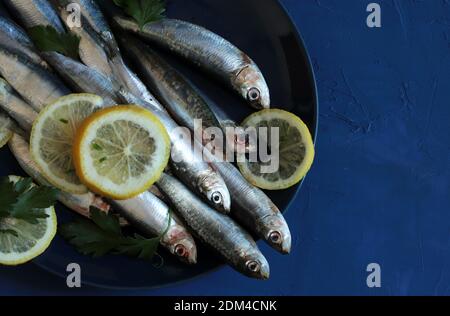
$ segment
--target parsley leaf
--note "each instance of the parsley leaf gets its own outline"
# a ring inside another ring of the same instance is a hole
[[[165,0],[113,0],[116,5],[124,9],[127,14],[135,19],[139,26],[141,30],[147,23],[154,22],[160,20],[164,18],[165,8]]]
[[[0,218],[3,217],[7,217],[9,214],[10,207],[16,202],[19,195],[15,190],[14,187],[14,183],[11,182],[8,177],[2,177],[0,180]]]
[[[14,185],[14,191],[20,195],[27,191],[31,186],[32,184],[32,179],[30,178],[21,178],[21,179],[17,181]]]
[[[118,254],[123,254],[141,259],[148,260],[152,259],[156,253],[160,242],[160,237],[150,238],[152,239],[147,239],[135,233],[134,237],[127,237],[123,239],[121,244],[114,250]]]
[[[29,29],[29,34],[35,44],[39,50],[44,52],[49,51],[55,51],[64,55],[70,57],[74,59],[78,59],[79,53],[79,48],[80,38],[77,36],[70,33],[58,33],[53,27],[49,26],[37,26]]]
[[[55,204],[57,199],[58,193],[57,189],[45,186],[35,186],[25,192],[23,192],[18,200],[11,208],[10,212],[10,216],[15,218],[24,220],[32,224],[36,224],[38,221],[38,219],[46,218],[49,216],[45,213],[45,209]],[[31,185],[31,181],[29,184]]]
[[[2,177],[0,180],[0,219],[6,217],[12,217],[26,221],[32,224],[36,224],[39,219],[46,218],[49,216],[45,213],[45,209],[55,204],[59,190],[45,186],[34,186],[31,178],[27,178],[21,179],[14,183],[7,177]]]
[[[80,218],[73,222],[61,225],[59,231],[63,237],[69,241],[69,243],[76,247],[79,252],[85,255],[89,255],[95,258],[97,258],[113,251],[118,245],[118,241],[117,236],[104,231],[101,229],[94,223],[86,219]]]
[[[73,222],[61,225],[59,231],[66,240],[77,248],[80,253],[98,258],[109,253],[117,255],[127,255],[141,259],[150,260],[156,255],[160,240],[167,232],[170,226],[171,216],[169,216],[169,222],[166,230],[161,236],[148,239],[136,234],[132,236],[125,236],[122,232],[118,218],[112,214],[108,214],[92,207],[91,212],[91,220],[80,218]]]
[[[104,212],[99,211],[100,210],[95,210],[95,209],[91,211],[91,220],[102,230],[108,233],[112,234],[121,235],[121,229],[119,221],[117,217]]]

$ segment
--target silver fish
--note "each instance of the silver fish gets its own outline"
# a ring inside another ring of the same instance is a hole
[[[155,236],[164,235],[160,243],[164,246],[173,254],[189,264],[195,264],[197,260],[197,249],[193,238],[176,215],[172,214],[168,206],[153,194],[149,192],[145,192],[139,196],[129,200],[121,201],[111,201],[113,207],[136,228],[146,234]]]
[[[50,26],[60,33],[64,33],[65,31],[64,27],[57,14],[55,10],[47,0],[2,0],[6,5],[13,13],[13,15],[19,19],[21,24],[26,28],[30,28],[38,26]]]
[[[111,105],[122,102],[133,103],[146,108],[159,118],[169,134],[172,142],[171,157],[171,161],[172,171],[194,190],[203,196],[218,210],[227,213],[229,212],[231,204],[231,198],[224,182],[220,175],[206,162],[203,159],[203,147],[196,140],[192,140],[191,132],[180,129],[177,124],[165,111],[161,110],[162,106],[155,100],[151,104],[137,98],[135,98],[117,88],[115,84],[94,70],[88,68],[80,63],[58,53],[51,52],[43,54],[49,62],[62,77],[71,82],[73,86],[77,87],[85,92],[94,93],[106,98],[111,98],[112,103],[106,102],[106,99],[104,104]],[[117,96],[113,95],[115,92]]]
[[[147,88],[142,82],[138,76],[133,72],[130,69],[124,62],[120,54],[115,54],[108,59],[114,75],[122,86],[130,91],[134,95],[144,101],[148,103],[154,103],[155,101],[154,97],[150,93]]]
[[[125,103],[141,105],[145,105],[144,107],[151,109],[155,108],[161,111],[162,107],[156,100],[153,100],[152,104],[146,102],[132,94],[118,84],[114,78],[109,78],[102,73],[79,62],[71,58],[56,52],[43,52],[42,54],[49,63],[56,71],[68,84],[75,92],[97,94],[103,98],[105,106],[111,106],[121,103]]]
[[[100,39],[95,32],[90,26],[88,22],[81,16],[79,26],[73,23],[70,17],[72,12],[67,10],[68,6],[61,6],[57,5],[57,11],[61,19],[65,24],[67,29],[73,34],[79,37],[80,41],[79,46],[79,57],[84,64],[102,73],[106,76],[111,77],[112,75],[112,70],[109,64],[107,55]]]
[[[153,102],[153,97],[135,73],[133,73],[123,61],[121,54],[113,34],[110,29],[102,13],[94,1],[86,0],[51,0],[60,8],[66,8],[70,4],[76,4],[80,7],[82,28],[86,30],[92,30],[97,36],[95,40],[97,44],[102,46],[107,57],[104,61],[108,63],[113,75],[121,86],[129,90],[135,96],[147,102]],[[104,72],[103,74],[109,77],[109,73]]]
[[[52,0],[60,13],[61,18],[66,24],[69,30],[80,37],[80,45],[79,49],[80,59],[88,66],[97,70],[109,78],[115,77],[119,83],[137,97],[147,102],[152,102],[153,98],[145,86],[133,72],[127,67],[123,61],[113,35],[97,6],[92,1]],[[68,11],[69,5],[78,4],[81,14],[80,21],[81,27],[70,27],[70,12]]]
[[[14,124],[10,117],[9,118],[8,114],[2,111],[0,111],[0,132],[5,132],[7,131],[12,132],[13,130],[13,124]]]
[[[233,268],[247,276],[260,279],[268,279],[270,272],[269,264],[258,248],[252,237],[233,221],[230,217],[216,212],[203,202],[182,184],[174,178],[164,173],[157,185],[162,190],[183,219],[197,236],[225,259]]]
[[[0,78],[0,107],[3,110],[18,123],[20,127],[27,131],[31,131],[32,125],[34,121],[37,117],[37,113],[24,101],[20,98],[12,88],[4,79]]]
[[[203,129],[221,126],[214,114],[197,92],[189,83],[186,78],[179,73],[171,66],[157,53],[147,46],[142,44],[136,39],[129,36],[120,36],[119,40],[124,50],[130,61],[134,62],[144,82],[155,94],[172,116],[183,126],[188,127],[191,131],[195,130],[194,120],[202,120]],[[205,141],[210,140],[205,134]]]
[[[105,104],[114,105],[118,96],[116,92],[116,88],[110,79],[98,71],[68,57],[56,52],[45,52],[41,54],[55,70],[69,85],[74,91],[82,93],[90,93],[97,94],[103,98]]]
[[[242,225],[262,238],[275,249],[284,254],[290,253],[291,247],[291,234],[287,223],[282,214],[277,207],[263,191],[252,185],[246,180],[235,166],[225,161],[218,161],[216,157],[206,153],[215,168],[222,176],[229,190],[232,197],[232,207],[231,215],[239,221]]]
[[[98,35],[102,37],[103,41],[108,44],[112,48],[117,48],[114,36],[109,27],[108,23],[103,15],[103,14],[97,4],[94,0],[51,0],[54,5],[60,8],[65,8],[66,10],[70,8],[69,6],[77,5],[83,19],[87,21],[89,25]]]
[[[151,104],[137,97],[125,89],[113,78],[108,78],[102,73],[81,63],[80,62],[56,52],[43,52],[42,54],[49,63],[64,80],[69,84],[71,88],[78,92],[83,92],[96,94],[100,96],[104,99],[104,103],[109,106],[124,102],[125,103],[135,104],[143,106],[151,110],[156,109],[164,113],[163,108],[156,100],[153,100]]]
[[[228,41],[216,34],[200,26],[174,19],[163,19],[159,21],[146,24],[142,29],[131,19],[116,14],[114,21],[123,29],[137,34],[146,40],[158,44],[183,57],[203,69],[213,74],[223,80],[242,96],[252,106],[257,109],[270,108],[270,93],[265,79],[261,71],[252,59]]]
[[[66,88],[58,78],[41,66],[31,62],[21,55],[15,52],[10,51],[0,45],[0,74],[22,97],[28,103],[36,109],[40,110],[47,105],[59,98],[70,93],[70,90]]]
[[[8,18],[4,16],[0,15],[0,41],[5,47],[10,47],[14,50],[19,52],[28,58],[32,61],[45,67],[47,67],[46,63],[42,59],[34,46],[31,40],[28,36],[23,29],[14,22]]]
[[[101,198],[92,193],[88,193],[80,195],[71,194],[60,191],[57,199],[66,206],[81,215],[87,217],[89,217],[91,206],[107,213],[110,211],[110,205]],[[13,154],[16,158],[19,164],[29,176],[33,178],[39,184],[48,186],[49,184],[40,172],[38,167],[33,160],[29,151],[29,144],[23,137],[15,133],[9,141],[9,146]]]

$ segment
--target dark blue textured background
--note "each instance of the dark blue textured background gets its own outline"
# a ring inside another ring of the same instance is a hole
[[[157,290],[120,292],[101,290],[85,287],[79,290],[68,290],[63,279],[47,274],[32,264],[16,268],[0,268],[0,294],[33,294],[192,295],[313,295],[330,294],[387,295],[450,294],[450,0],[378,0],[382,7],[382,29],[369,29],[365,25],[367,4],[374,1],[352,0],[282,0],[301,31],[312,58],[318,82],[321,108],[316,162],[295,204],[287,215],[294,237],[294,247],[292,256],[283,257],[265,249],[272,269],[271,281],[263,282],[246,279],[227,268],[184,284]],[[366,285],[366,266],[373,261],[382,266],[382,288],[370,290]],[[300,222],[292,222],[293,212],[301,212]]]

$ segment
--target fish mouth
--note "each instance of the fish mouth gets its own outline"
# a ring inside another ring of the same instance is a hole
[[[258,279],[264,280],[268,280],[270,277],[270,270],[267,265],[267,269],[263,269],[260,273],[259,276],[261,277]]]
[[[260,280],[268,280],[270,277],[270,269],[268,264],[264,264],[264,262],[261,266],[261,268],[258,274],[255,275],[256,278]]]

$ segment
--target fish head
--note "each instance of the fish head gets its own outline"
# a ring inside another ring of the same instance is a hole
[[[270,93],[266,81],[261,72],[255,64],[251,64],[245,68],[240,71],[236,78],[235,84],[239,89],[242,96],[249,102],[251,106],[257,109],[266,109],[270,108]]]
[[[180,260],[189,264],[197,264],[197,250],[195,242],[192,236],[183,228],[179,226],[174,226],[168,231],[162,241],[164,243],[168,246],[169,250],[173,255],[177,256]]]
[[[265,280],[269,279],[270,275],[270,267],[268,262],[266,259],[256,246],[249,250],[245,256],[241,266],[239,267],[244,274],[252,278],[260,279]]]
[[[277,213],[264,217],[262,225],[262,229],[264,233],[265,239],[271,246],[283,254],[289,254],[291,250],[291,242],[292,244],[291,234],[288,226],[284,218],[281,213]]]
[[[205,176],[201,178],[199,185],[201,191],[205,194],[207,199],[212,206],[217,210],[223,213],[228,214],[231,208],[231,199],[230,194],[225,183],[218,173],[210,172]]]

